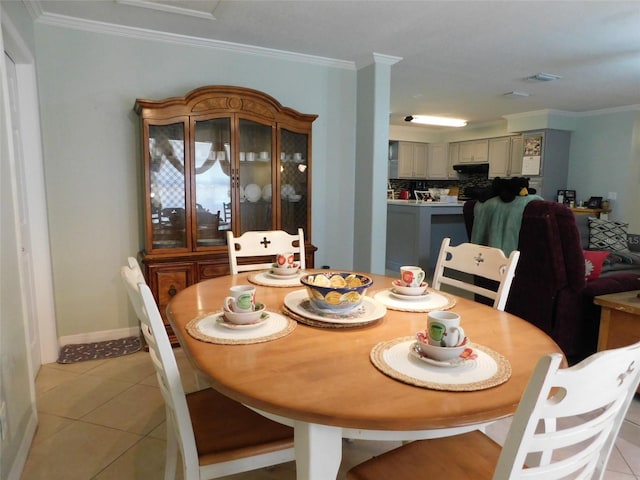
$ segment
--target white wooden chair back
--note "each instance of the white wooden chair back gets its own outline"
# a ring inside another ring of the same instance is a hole
[[[121,274],[128,293],[129,298],[141,322],[142,331],[149,349],[150,357],[155,368],[159,386],[166,408],[167,436],[167,445],[174,445],[172,454],[167,453],[167,464],[165,468],[165,479],[174,478],[177,460],[176,442],[180,450],[186,472],[195,472],[195,476],[187,478],[199,478],[199,464],[193,429],[177,363],[163,322],[151,291],[145,283],[140,282],[135,270],[125,266],[121,268]]]
[[[450,238],[444,238],[442,242],[432,281],[433,289],[440,289],[442,284],[450,285],[485,297],[494,300],[493,307],[499,310],[504,310],[519,258],[521,252],[514,250],[507,259],[501,249],[469,243],[464,243],[457,246],[450,246]],[[496,291],[479,285],[475,285],[473,276],[479,276],[499,283]],[[456,276],[453,271],[465,274]]]
[[[146,283],[141,267],[136,258],[130,256],[127,260],[129,268],[133,270],[139,279],[139,283]]]
[[[416,200],[422,201],[425,200],[425,196],[427,198],[429,198],[429,191],[427,190],[414,190],[414,195]]]
[[[564,478],[601,479],[619,431],[640,380],[640,342],[626,347],[597,353],[571,368],[561,369],[562,356],[558,354],[548,355],[540,359],[521,400],[500,455],[493,479],[521,479],[552,480]]]
[[[235,274],[245,271],[251,271],[267,269],[271,267],[278,253],[293,252],[297,254],[301,269],[305,269],[306,264],[305,259],[304,233],[302,228],[298,228],[298,235],[293,235],[281,230],[263,231],[250,231],[246,232],[239,237],[235,237],[231,231],[227,231],[227,241],[231,274]],[[271,256],[268,262],[249,264],[240,264],[237,259],[245,257],[263,257],[266,256]],[[297,242],[297,247],[293,244]]]

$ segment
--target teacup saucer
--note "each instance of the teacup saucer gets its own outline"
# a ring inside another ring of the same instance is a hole
[[[299,275],[299,271],[297,269],[294,273],[286,274],[275,273],[273,269],[270,269],[268,273],[270,277],[278,279],[290,279]]]
[[[447,361],[442,361],[433,359],[428,357],[421,351],[417,342],[411,344],[409,351],[410,356],[428,364],[438,367],[447,368],[459,367],[473,360],[477,357],[472,353],[468,357],[464,358],[460,357]]]
[[[394,290],[394,288],[390,288],[392,289],[389,289],[390,294],[395,297],[402,300],[422,300],[426,299],[429,295],[430,294],[426,293],[418,295],[408,295],[399,293]]]
[[[269,318],[269,314],[265,312],[261,316],[259,320],[253,323],[247,324],[236,324],[231,322],[225,317],[223,313],[215,319],[217,324],[223,327],[235,330],[243,330],[256,328],[262,325],[267,322]]]

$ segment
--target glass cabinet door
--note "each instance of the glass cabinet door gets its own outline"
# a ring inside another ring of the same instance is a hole
[[[273,190],[272,158],[273,150],[273,126],[245,119],[239,118],[239,173],[240,223],[240,234],[249,231],[273,229],[275,224],[272,206]]]
[[[308,135],[287,130],[283,128],[281,133],[281,217],[282,229],[294,235],[299,227],[307,230],[307,211],[309,164],[308,166]]]
[[[149,125],[149,180],[148,190],[151,216],[151,243],[153,249],[174,249],[187,247],[186,212],[185,155],[185,126],[183,122],[164,125]]]
[[[230,117],[196,121],[193,128],[195,133],[194,160],[193,168],[195,208],[195,241],[196,247],[203,247],[226,244],[226,230],[231,229],[231,139]]]

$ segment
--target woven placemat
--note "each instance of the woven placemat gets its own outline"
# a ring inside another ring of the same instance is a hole
[[[269,312],[271,325],[266,325],[249,330],[233,330],[220,326],[218,332],[213,325],[222,312],[209,312],[193,319],[186,324],[186,329],[190,336],[198,340],[210,343],[228,345],[244,345],[267,342],[281,338],[291,333],[296,327],[296,322],[282,315],[273,312]],[[213,335],[209,334],[203,332],[201,322],[206,322],[206,330],[213,333]]]
[[[474,391],[494,387],[507,381],[511,375],[511,365],[505,357],[489,348],[472,342],[470,346],[478,356],[477,360],[467,362],[459,367],[445,368],[430,365],[410,357],[409,350],[410,346],[415,342],[415,337],[401,337],[388,341],[380,342],[371,350],[370,358],[375,367],[387,376],[408,384],[428,389],[451,391]],[[386,354],[391,357],[385,359]]]
[[[430,306],[428,301],[418,300],[403,300],[393,296],[390,289],[381,290],[373,292],[372,295],[376,300],[382,303],[388,308],[398,311],[426,313],[435,310],[447,310],[452,308],[456,305],[456,301],[455,297],[445,292],[434,290],[428,287],[427,292],[432,295],[438,297],[442,297],[443,302],[437,302],[434,306]]]

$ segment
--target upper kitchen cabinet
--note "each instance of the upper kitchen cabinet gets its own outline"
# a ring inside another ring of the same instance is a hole
[[[428,158],[427,179],[449,179],[449,167],[448,144],[444,143],[440,143],[436,144],[432,143],[428,145]]]
[[[459,163],[484,163],[488,162],[488,142],[487,138],[482,140],[477,140],[461,142],[459,144]]]
[[[489,178],[498,177],[511,177],[520,176],[522,172],[522,158],[523,154],[522,145],[522,136],[511,136],[509,137],[502,137],[489,139]]]
[[[424,143],[408,142],[398,142],[398,178],[407,178],[426,179],[428,166],[428,144]]]
[[[458,142],[448,143],[448,179],[455,179],[459,178],[458,173],[453,167],[455,165],[459,163],[459,153],[460,145]]]
[[[143,183],[142,190],[144,233],[144,249],[139,256],[157,301],[167,300],[184,287],[206,278],[227,274],[229,270],[226,237],[227,230],[239,236],[246,231],[280,229],[293,234],[301,227],[305,232],[307,265],[312,266],[315,248],[311,243],[311,181],[312,123],[317,115],[303,114],[283,106],[275,99],[261,92],[241,87],[207,86],[189,92],[186,96],[157,100],[137,99],[134,108],[140,119],[141,150]]]

